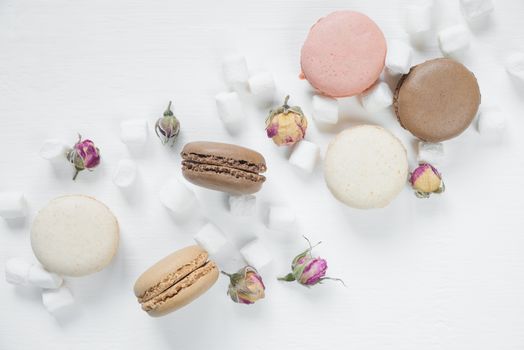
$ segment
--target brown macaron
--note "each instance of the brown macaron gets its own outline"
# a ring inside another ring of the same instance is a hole
[[[259,174],[265,172],[267,168],[264,157],[259,153],[250,149],[235,145],[215,142],[192,142],[185,145],[181,153],[182,159],[182,171],[183,175],[186,179],[194,184],[210,189],[235,194],[251,194],[259,191],[266,178]]]
[[[143,273],[137,280],[134,286],[134,292],[143,310],[147,312],[150,316],[157,317],[162,316],[178,309],[190,303],[209,289],[217,280],[219,275],[219,271],[216,265],[213,261],[208,260],[208,253],[198,246],[194,245],[177,251],[162,259]]]
[[[411,68],[410,72],[402,77],[397,85],[394,97],[394,109],[400,124],[414,135],[422,140],[430,142],[439,142],[450,139],[459,135],[468,127],[477,114],[481,100],[480,90],[475,76],[462,64],[454,60],[446,58],[440,58],[427,61]]]

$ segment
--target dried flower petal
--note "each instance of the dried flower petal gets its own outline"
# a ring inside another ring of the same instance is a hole
[[[82,140],[81,135],[78,135],[78,140],[72,148],[67,152],[66,156],[69,161],[74,165],[76,171],[74,175],[73,180],[75,180],[79,172],[86,169],[91,170],[98,166],[100,163],[101,158],[99,149],[95,146],[94,142],[88,139]]]
[[[440,193],[444,192],[445,188],[441,175],[437,169],[430,164],[426,163],[421,163],[411,174],[409,180],[414,190],[416,195],[420,198],[427,198],[433,193]]]
[[[341,279],[326,277],[327,267],[328,269],[327,261],[319,257],[313,257],[311,253],[312,249],[322,242],[319,242],[313,246],[308,239],[304,237],[307,241],[310,247],[298,255],[293,260],[291,266],[292,272],[283,277],[278,278],[278,280],[287,281],[296,281],[302,285],[309,287],[317,284],[327,279],[340,281],[340,282],[344,283]]]
[[[266,133],[269,138],[272,138],[275,143],[280,146],[283,145],[292,145],[298,142],[304,138],[308,124],[307,119],[304,115],[300,107],[296,106],[290,107],[287,103],[290,96],[286,96],[284,104],[280,107],[271,111],[266,121]]]
[[[155,130],[156,134],[161,141],[163,145],[170,143],[171,146],[173,146],[180,131],[180,123],[171,110],[171,106],[172,102],[170,101],[167,108],[162,117],[158,119],[155,125]]]
[[[222,272],[230,278],[230,282],[227,293],[234,302],[242,304],[254,304],[256,301],[265,297],[265,286],[261,277],[258,273],[256,269],[250,266],[245,266],[237,272],[233,274],[229,274]]]

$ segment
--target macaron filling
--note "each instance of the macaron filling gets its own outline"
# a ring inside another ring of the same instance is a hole
[[[237,178],[241,178],[256,182],[265,182],[265,176],[258,174],[266,171],[266,165],[253,163],[252,162],[219,156],[193,153],[182,153],[182,167],[183,171],[190,171],[200,173],[208,173],[208,172],[227,175]]]
[[[143,303],[157,296],[177,283],[187,276],[192,272],[205,265],[208,261],[208,253],[203,252],[194,259],[176,270],[166,275],[160,282],[146,290],[142,295],[138,297],[138,302]]]
[[[203,266],[201,266],[170,286],[170,287],[147,301],[142,303],[142,309],[147,312],[155,310],[170,299],[174,297],[182,291],[182,290],[187,288],[194,284],[201,278],[212,272],[213,270],[217,268],[215,263],[211,261],[207,261]]]

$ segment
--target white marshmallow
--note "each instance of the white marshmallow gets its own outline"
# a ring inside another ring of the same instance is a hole
[[[479,132],[482,136],[497,137],[501,136],[505,129],[506,125],[506,120],[503,114],[496,108],[483,108],[478,117],[477,127]]]
[[[140,146],[144,144],[147,140],[148,131],[148,127],[147,120],[141,119],[134,119],[132,120],[126,120],[121,122],[120,127],[120,135],[121,141],[127,145],[136,146]]]
[[[217,254],[226,244],[227,240],[221,231],[218,227],[211,223],[206,223],[194,237],[194,240],[204,249],[210,254],[213,255]]]
[[[267,72],[261,72],[251,77],[248,82],[249,88],[251,93],[257,102],[261,105],[267,106],[268,105],[273,105],[276,91],[276,87],[274,79],[272,74]]]
[[[412,5],[407,7],[405,11],[406,19],[406,32],[411,35],[415,35],[415,36],[427,33],[431,31],[432,21],[432,15],[433,7],[432,3],[423,3],[425,4]]]
[[[42,289],[42,298],[43,304],[48,311],[55,316],[59,316],[60,315],[74,305],[74,299],[70,291],[67,287],[63,286],[58,289]]]
[[[442,143],[432,143],[423,141],[419,141],[418,146],[418,152],[417,159],[419,163],[428,163],[436,166],[442,164],[444,157],[444,147]]]
[[[235,216],[250,216],[255,213],[256,205],[256,197],[253,195],[229,195],[228,199],[229,205],[230,213]]]
[[[195,195],[193,191],[189,189],[186,185],[176,178],[172,178],[161,189],[159,194],[159,198],[162,204],[176,214],[182,214],[187,212],[195,205],[197,200]]]
[[[403,42],[398,40],[391,40],[388,44],[387,54],[385,64],[388,69],[393,73],[398,74],[404,74],[408,73],[412,65],[412,50],[410,46]]]
[[[0,193],[0,217],[7,219],[12,219],[21,218],[25,216],[27,211],[27,204],[24,195],[21,193],[12,191]]]
[[[137,165],[133,160],[129,159],[121,159],[118,164],[113,175],[113,183],[118,187],[125,188],[131,186],[135,182],[137,173]]]
[[[315,144],[305,140],[303,140],[298,143],[294,147],[289,159],[289,162],[294,165],[308,173],[311,173],[314,169],[320,154],[320,148]]]
[[[378,82],[360,96],[362,105],[367,111],[372,113],[380,111],[387,108],[392,105],[393,101],[393,94],[390,88],[387,83],[383,82]]]
[[[507,72],[516,78],[524,82],[524,52],[518,52],[510,55],[506,60],[506,64],[505,64]]]
[[[471,39],[469,31],[467,27],[461,24],[449,27],[442,30],[438,33],[439,46],[443,54],[447,55],[451,55],[463,52],[469,48]]]
[[[5,277],[7,282],[11,284],[18,285],[28,285],[28,277],[32,264],[20,258],[12,258],[7,260],[5,266]]]
[[[239,54],[232,54],[224,57],[222,65],[224,77],[227,85],[232,89],[237,90],[246,88],[249,75],[247,64],[245,57]]]
[[[461,9],[464,16],[468,21],[473,21],[485,18],[491,14],[494,9],[493,2],[490,0],[460,0]]]
[[[62,277],[54,273],[51,273],[47,271],[41,266],[38,264],[33,264],[30,268],[28,275],[28,280],[29,284],[42,288],[49,289],[54,289],[58,288],[62,285],[63,281]]]
[[[68,150],[68,146],[62,140],[56,139],[48,139],[43,142],[39,154],[42,158],[47,160],[52,161],[59,159],[66,159],[66,154]]]
[[[274,205],[269,208],[268,219],[268,228],[279,231],[291,231],[295,228],[296,218],[295,212],[287,206],[281,205]]]
[[[259,270],[268,265],[272,262],[273,258],[268,250],[265,245],[261,243],[259,239],[256,239],[243,246],[240,250],[241,255],[247,263],[249,265]]]
[[[218,113],[221,120],[229,131],[237,131],[240,127],[245,115],[242,106],[238,93],[234,92],[225,92],[219,94],[215,97]]]
[[[313,119],[318,122],[328,124],[337,124],[339,119],[339,109],[338,100],[336,99],[320,95],[314,95],[312,100],[313,112]]]

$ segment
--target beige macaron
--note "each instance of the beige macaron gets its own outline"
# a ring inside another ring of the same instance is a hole
[[[406,150],[398,138],[382,127],[373,125],[361,125],[344,130],[331,141],[325,156],[324,171],[325,180],[329,189],[336,198],[350,207],[364,209],[385,207],[396,197],[406,184],[408,173],[408,163]]]
[[[218,268],[214,262],[208,259],[208,253],[197,245],[184,248],[173,253],[164,258],[145,271],[137,280],[134,287],[134,292],[143,310],[147,312],[150,316],[157,317],[165,315],[178,309],[190,303],[204,293],[217,281],[219,274]]]

